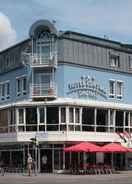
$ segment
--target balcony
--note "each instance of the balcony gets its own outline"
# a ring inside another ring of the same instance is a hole
[[[57,65],[57,56],[55,54],[49,57],[41,56],[38,55],[38,54],[34,54],[30,56],[30,63],[32,67],[56,67]]]
[[[52,87],[48,87],[48,88],[42,85],[33,85],[31,88],[32,97],[35,98],[42,98],[47,97],[56,98],[57,94],[56,86],[55,85]]]
[[[22,63],[25,65],[30,65],[32,67],[52,67],[56,68],[57,66],[57,54],[55,51],[54,53],[52,52],[49,57],[42,55],[36,54],[26,53],[22,53],[21,60],[22,58]]]

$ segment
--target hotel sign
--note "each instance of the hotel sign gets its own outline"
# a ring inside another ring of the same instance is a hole
[[[68,91],[67,93],[68,95],[73,94],[78,96],[79,98],[84,97],[88,97],[94,99],[92,98],[96,99],[98,95],[99,96],[100,96],[106,99],[107,98],[107,94],[106,92],[101,86],[95,79],[95,78],[88,76],[81,76],[80,80],[76,81],[77,82],[69,83],[68,86]]]

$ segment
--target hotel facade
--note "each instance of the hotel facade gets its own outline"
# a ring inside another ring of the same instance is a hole
[[[29,34],[29,38],[20,43],[0,52],[0,158],[6,166],[24,168],[27,162],[27,155],[29,151],[33,158],[37,160],[38,172],[53,172],[57,170],[69,169],[71,161],[76,159],[76,154],[66,153],[62,150],[67,146],[75,144],[84,141],[94,142],[98,145],[104,145],[111,142],[124,143],[129,139],[128,146],[131,147],[132,117],[132,46],[118,42],[91,36],[75,32],[69,31],[62,32],[57,30],[54,24],[46,20],[39,20],[30,27]],[[123,169],[131,169],[132,165],[132,153],[114,154],[114,164],[116,168]],[[111,154],[98,154],[94,153],[85,155],[86,159],[83,159],[84,154],[79,154],[77,159],[80,164],[85,160],[92,162],[111,162]],[[37,139],[38,145],[35,149],[31,142],[32,137]]]

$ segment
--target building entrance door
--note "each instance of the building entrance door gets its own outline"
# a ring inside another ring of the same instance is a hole
[[[50,149],[41,149],[40,152],[40,171],[44,173],[49,172],[47,173],[52,172],[52,150]]]

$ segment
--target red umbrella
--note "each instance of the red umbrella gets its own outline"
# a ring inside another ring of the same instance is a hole
[[[128,152],[128,149],[119,144],[115,143],[110,143],[104,146],[100,147],[100,152],[110,152],[108,153],[117,152]]]
[[[65,148],[64,149],[65,152],[98,152],[100,149],[100,147],[94,144],[87,142],[83,142],[78,144]]]

